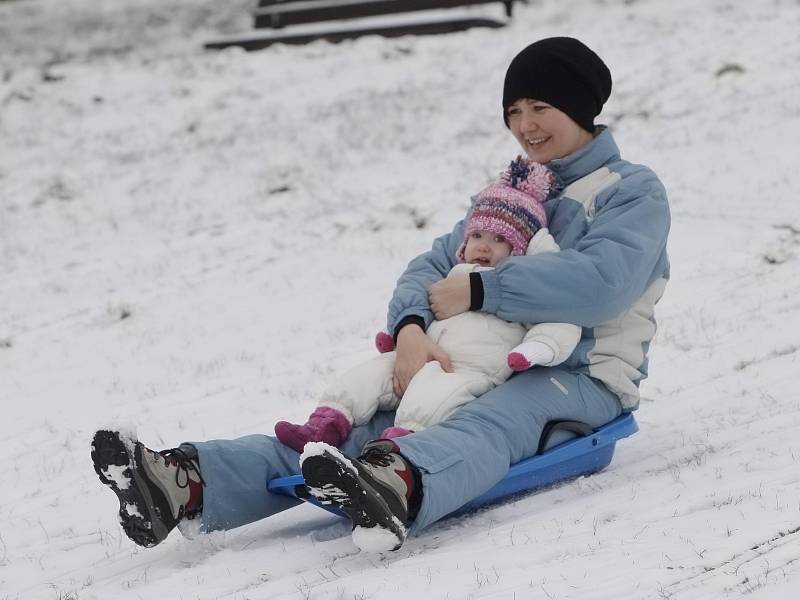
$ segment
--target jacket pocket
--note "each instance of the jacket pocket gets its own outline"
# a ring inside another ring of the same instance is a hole
[[[422,470],[430,474],[436,474],[454,466],[464,460],[460,457],[451,455],[431,464],[415,465]]]

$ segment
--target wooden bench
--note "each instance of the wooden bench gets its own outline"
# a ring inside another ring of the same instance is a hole
[[[254,13],[254,28],[279,28],[285,26],[335,20],[343,20],[375,16],[439,9],[445,9],[485,4],[503,3],[508,17],[512,16],[513,0],[259,0],[259,6]]]
[[[305,44],[318,39],[336,42],[368,35],[380,35],[386,37],[396,37],[409,34],[424,35],[456,32],[476,27],[497,28],[505,26],[506,21],[472,15],[456,15],[452,9],[491,4],[503,4],[507,18],[511,17],[514,0],[258,0],[259,4],[253,14],[255,28],[262,31],[223,39],[206,43],[205,48],[216,49],[237,46],[250,50],[262,49],[276,43],[293,44]],[[425,13],[434,10],[438,11],[433,17]]]

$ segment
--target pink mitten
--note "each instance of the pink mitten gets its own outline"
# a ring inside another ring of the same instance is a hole
[[[526,357],[522,354],[518,352],[512,352],[508,354],[507,362],[508,360],[508,366],[514,371],[522,371],[526,370],[532,366]]]
[[[385,332],[382,331],[377,333],[375,339],[375,343],[376,347],[380,353],[385,353],[390,352],[394,350],[394,342],[392,336]]]
[[[514,348],[508,355],[507,361],[510,368],[515,371],[524,371],[536,364],[547,365],[551,363],[555,358],[555,354],[551,347],[541,341],[532,340],[521,344]]]

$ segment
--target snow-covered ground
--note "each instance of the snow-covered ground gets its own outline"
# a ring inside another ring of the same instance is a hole
[[[278,46],[257,53],[203,51],[201,42],[248,28],[250,2],[132,0],[11,0],[0,6],[0,600],[213,599],[621,599],[798,598],[800,586],[800,359],[800,196],[796,147],[800,132],[800,5],[797,1],[538,0],[518,7],[510,27],[434,37],[367,38],[338,45]],[[599,474],[438,524],[387,556],[357,553],[344,522],[308,505],[236,530],[188,540],[177,534],[148,551],[129,543],[116,522],[117,499],[96,480],[88,446],[94,429],[110,424],[134,428],[152,447],[271,431],[276,419],[304,417],[329,374],[374,352],[371,337],[383,326],[386,302],[404,264],[462,216],[469,200],[517,151],[502,123],[499,105],[504,67],[516,52],[535,38],[562,34],[583,38],[607,60],[615,77],[615,91],[603,115],[628,158],[654,167],[669,189],[673,213],[671,282],[658,310],[659,326],[635,436],[620,443],[610,468]]]

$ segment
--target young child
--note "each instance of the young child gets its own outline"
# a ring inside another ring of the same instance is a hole
[[[383,354],[348,371],[323,393],[318,406],[303,425],[280,421],[275,426],[276,437],[285,445],[301,453],[306,443],[318,440],[337,447],[347,438],[353,426],[368,422],[377,410],[397,410],[394,426],[383,431],[382,438],[398,437],[440,423],[459,407],[503,382],[515,371],[524,370],[534,365],[555,366],[567,359],[580,339],[580,327],[571,324],[547,323],[532,325],[505,321],[492,314],[469,311],[431,324],[426,333],[450,356],[454,372],[445,372],[438,361],[428,362],[411,380],[401,400],[394,393],[392,380],[395,358],[391,336],[385,333],[378,334],[376,344]],[[546,167],[519,157],[502,173],[500,178],[477,195],[465,228],[464,241],[457,254],[459,261],[447,275],[491,269],[500,261],[509,257],[559,251],[558,246],[546,228],[546,214],[543,205],[555,179]]]

